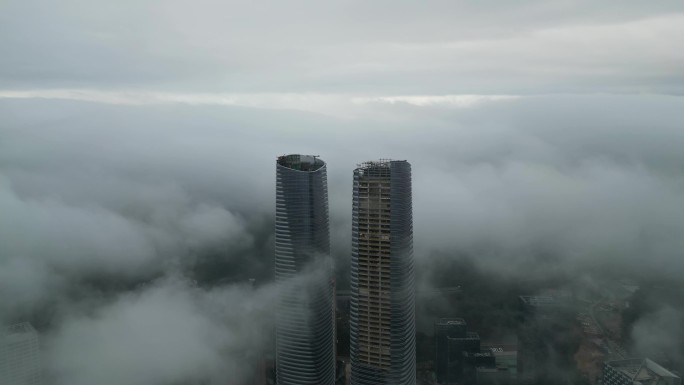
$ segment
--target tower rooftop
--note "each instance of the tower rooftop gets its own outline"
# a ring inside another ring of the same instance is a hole
[[[27,322],[22,322],[24,323],[20,323],[8,326],[4,331],[5,336],[6,335],[23,334],[32,333],[36,333],[36,331],[32,326],[31,324]]]
[[[311,155],[291,154],[289,155],[283,155],[278,157],[277,161],[278,165],[294,170],[299,171],[311,172],[316,171],[323,167],[326,164],[316,155]]]
[[[395,162],[406,162],[406,160],[399,160],[387,159],[381,158],[381,159],[369,161],[364,162],[357,164],[357,168],[360,169],[365,169],[385,167],[391,167],[391,164]]]

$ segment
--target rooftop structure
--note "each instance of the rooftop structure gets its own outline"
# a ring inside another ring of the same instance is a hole
[[[608,385],[681,385],[681,378],[651,360],[647,359],[631,359],[608,361],[604,363],[603,384]]]
[[[23,334],[27,334],[36,333],[36,331],[32,326],[31,324],[27,322],[23,322],[23,323],[16,324],[8,326],[5,330],[4,334],[5,336],[10,335]]]
[[[443,327],[460,326],[466,326],[466,321],[462,318],[443,318],[438,320],[435,324],[435,326]]]
[[[324,167],[325,167],[325,162],[321,160],[318,156],[312,155],[308,155],[292,154],[290,155],[285,155],[278,157],[277,161],[278,165],[292,170],[310,172],[316,171]]]

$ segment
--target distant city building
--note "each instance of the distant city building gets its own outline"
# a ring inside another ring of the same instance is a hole
[[[445,383],[449,380],[455,381],[455,374],[450,375],[450,371],[449,338],[465,338],[467,331],[466,321],[461,318],[455,318],[451,319],[441,319],[434,323],[435,370],[437,381],[441,383]]]
[[[281,285],[276,312],[276,376],[278,385],[333,385],[335,380],[335,336],[334,281],[330,256],[327,180],[326,163],[317,157],[297,154],[278,157],[276,168],[275,280]],[[311,278],[302,279],[308,274],[314,274]]]
[[[481,367],[493,368],[495,364],[495,359],[491,351],[482,351],[480,338],[477,333],[468,331],[466,322],[461,318],[453,318],[451,319],[441,319],[434,323],[435,365],[435,371],[437,382],[441,384],[472,383],[476,382],[476,368]]]
[[[380,160],[363,163],[354,170],[352,236],[350,327],[351,385],[414,385],[416,381],[415,303],[411,179],[411,165],[405,161]]]
[[[40,385],[42,381],[39,339],[38,334],[34,328],[28,323],[22,323],[7,327],[0,336],[0,384],[15,385]]]
[[[608,361],[604,363],[603,374],[603,385],[681,385],[681,378],[649,359],[627,359],[622,360]]]
[[[495,358],[495,367],[487,370],[482,370],[478,372],[478,385],[495,384],[515,384],[518,378],[518,349],[517,338],[503,343],[483,343],[481,347],[482,351],[491,351]]]

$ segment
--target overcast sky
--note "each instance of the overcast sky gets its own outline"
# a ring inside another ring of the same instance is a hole
[[[681,94],[684,58],[678,37],[684,35],[684,4],[677,0],[641,1],[637,0],[509,1],[370,1],[267,1],[251,2],[214,0],[147,2],[128,0],[109,2],[6,0],[0,4],[0,43],[4,58],[0,64],[0,86],[5,89],[73,88],[179,92],[278,93],[443,94],[527,94],[612,92]]]
[[[483,269],[517,278],[554,269],[578,270],[596,263],[653,270],[673,277],[684,275],[684,151],[684,49],[684,3],[680,1],[421,1],[267,1],[64,1],[0,0],[0,322],[11,323],[49,309],[49,324],[43,326],[46,360],[53,384],[153,384],[241,375],[241,352],[256,354],[268,347],[269,312],[275,287],[267,284],[255,290],[235,281],[271,271],[276,156],[287,153],[317,154],[328,162],[333,255],[341,269],[349,263],[352,171],[358,162],[378,158],[407,159],[413,166],[416,258],[422,271],[439,268],[433,255],[471,255]],[[205,287],[186,271],[213,258],[220,258],[227,276],[220,286]],[[679,322],[662,322],[661,313],[682,320],[678,309],[665,308],[643,318],[639,331],[665,327],[680,336]],[[553,264],[539,265],[538,255],[553,256]],[[93,290],[92,280],[115,282]]]

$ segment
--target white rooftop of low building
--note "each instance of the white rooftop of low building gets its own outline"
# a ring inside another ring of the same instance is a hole
[[[441,325],[466,325],[465,319],[461,318],[443,318],[438,320],[438,324]]]

